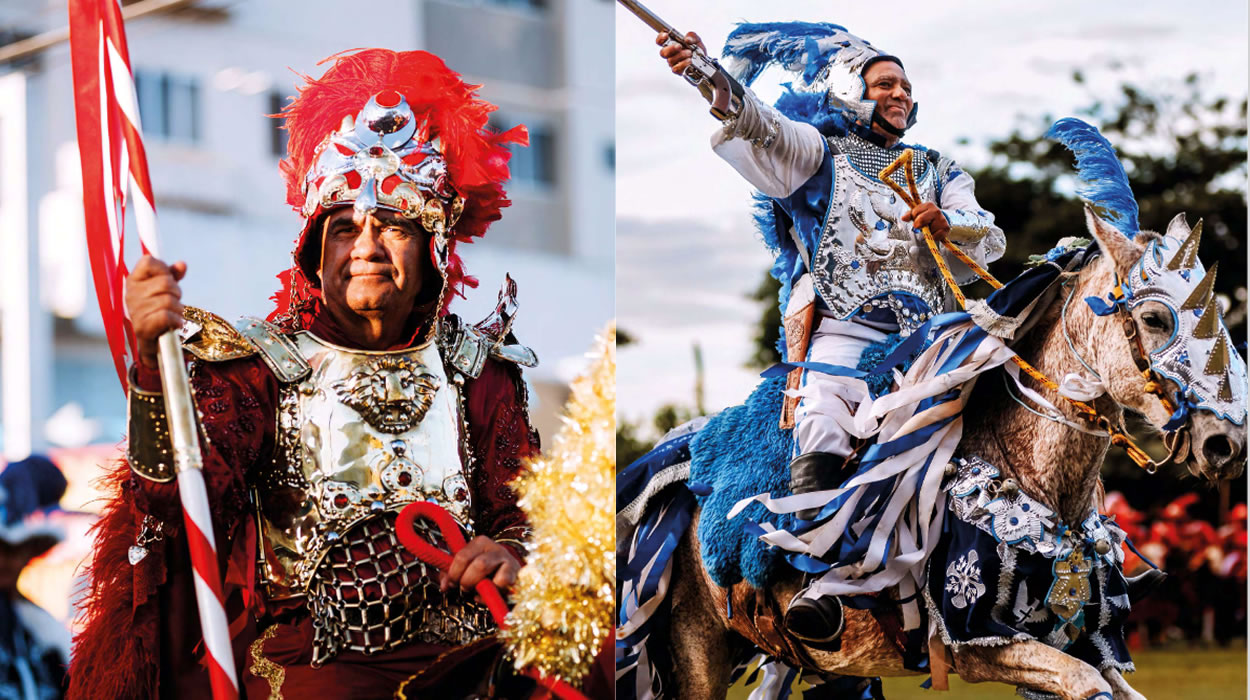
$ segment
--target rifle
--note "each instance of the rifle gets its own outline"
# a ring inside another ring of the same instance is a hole
[[[677,43],[692,52],[691,63],[682,76],[695,87],[710,105],[709,112],[719,120],[726,121],[738,115],[742,105],[744,90],[741,84],[724,70],[716,60],[710,57],[695,43],[687,40],[685,36],[636,0],[617,0],[627,9],[655,31],[669,35],[669,41]]]

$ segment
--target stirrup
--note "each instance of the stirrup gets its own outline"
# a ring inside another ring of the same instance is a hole
[[[845,621],[842,603],[837,596],[822,596],[818,598],[803,597],[801,593],[790,602],[783,617],[783,625],[789,634],[815,648],[832,651],[840,650],[840,638],[844,630]]]

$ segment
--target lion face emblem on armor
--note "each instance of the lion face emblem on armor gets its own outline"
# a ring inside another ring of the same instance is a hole
[[[369,425],[384,433],[399,434],[414,428],[426,415],[440,386],[439,378],[425,371],[424,366],[408,358],[396,356],[373,357],[364,365],[354,370],[347,378],[335,383],[333,387],[343,402],[362,416]]]

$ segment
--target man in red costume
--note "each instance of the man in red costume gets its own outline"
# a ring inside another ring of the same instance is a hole
[[[499,655],[492,619],[470,589],[485,578],[504,588],[515,582],[529,529],[508,484],[537,446],[518,365],[534,366],[535,356],[511,335],[516,286],[508,279],[495,314],[473,327],[447,312],[448,302],[468,284],[455,246],[482,234],[504,206],[509,143],[526,143],[523,127],[499,135],[486,130],[489,105],[433,54],[372,49],[337,56],[323,78],[309,81],[282,115],[290,134],[288,158],[282,163],[290,203],[305,217],[290,270],[280,275],[279,308],[266,320],[244,319],[234,324],[180,303],[179,283],[188,266],[144,257],[127,280],[126,303],[139,343],[139,359],[131,371],[128,465],[111,477],[117,491],[98,527],[86,626],[77,639],[71,678],[71,698],[208,698],[209,689],[157,367],[157,338],[166,330],[181,329],[202,429],[205,469],[237,666],[246,697],[390,698],[402,686],[407,697],[465,697],[494,681],[488,667]],[[401,546],[395,535],[395,513],[418,499],[439,502],[460,522],[471,540],[446,573],[427,567]]]

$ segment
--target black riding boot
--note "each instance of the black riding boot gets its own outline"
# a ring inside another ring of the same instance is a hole
[[[811,452],[796,457],[790,464],[790,488],[792,493],[796,495],[838,488],[844,480],[845,459],[834,454],[821,452]],[[820,508],[815,507],[795,512],[796,516],[804,520],[812,520],[819,514]]]
[[[1162,569],[1151,568],[1134,577],[1126,577],[1127,586],[1130,605],[1135,604],[1144,599],[1156,590],[1168,576]]]
[[[840,651],[840,638],[844,628],[843,606],[838,596],[824,596],[817,598],[802,597],[801,593],[788,606],[783,619],[784,626],[789,633],[812,647],[828,651]]]
[[[782,623],[790,634],[811,646],[831,651],[840,650],[840,640],[844,622],[842,604],[836,596],[824,596],[817,598],[807,598],[800,595],[789,604]],[[834,489],[840,486],[845,480],[846,459],[830,453],[810,452],[795,458],[790,465],[790,482],[791,492],[796,495]],[[795,512],[796,516],[804,520],[813,520],[819,515],[820,506]]]

